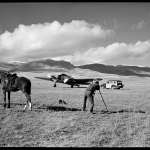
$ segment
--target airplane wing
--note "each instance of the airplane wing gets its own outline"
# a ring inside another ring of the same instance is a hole
[[[78,84],[88,84],[94,80],[98,80],[99,81],[104,80],[101,78],[86,78],[82,79],[74,79],[74,81]]]
[[[49,77],[34,77],[36,78],[44,80],[53,81],[55,82],[55,85],[57,81],[58,83],[62,83],[67,84],[72,86],[70,87],[82,85],[86,85],[90,84],[93,80],[97,80],[100,81],[104,79],[100,78],[85,78],[81,79],[83,78],[79,79],[76,79],[66,75],[62,74],[61,73],[59,80],[58,77],[53,76]],[[56,85],[54,86],[56,87]]]
[[[75,79],[73,80],[80,81],[87,82],[91,81],[96,80],[100,81],[104,79],[101,78],[86,78],[82,79]]]
[[[90,83],[94,80],[98,80],[99,81],[103,79],[101,78],[87,78],[81,79],[69,78],[71,79],[66,79],[65,78],[64,83],[72,85],[79,85],[83,84],[84,85],[88,85]]]
[[[46,77],[36,77],[34,78],[45,80],[51,81],[50,78]]]

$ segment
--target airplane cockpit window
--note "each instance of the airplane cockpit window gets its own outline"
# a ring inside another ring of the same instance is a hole
[[[61,79],[61,75],[58,75],[58,77],[56,77],[60,80]]]

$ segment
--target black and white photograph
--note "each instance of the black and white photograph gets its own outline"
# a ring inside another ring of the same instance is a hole
[[[146,2],[46,2],[4,2],[0,4],[0,147],[84,147],[150,147],[150,3]]]

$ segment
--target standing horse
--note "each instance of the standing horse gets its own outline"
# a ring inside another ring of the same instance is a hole
[[[24,109],[25,110],[28,104],[29,111],[30,110],[32,110],[31,99],[31,81],[28,79],[24,77],[19,77],[15,74],[12,74],[8,72],[0,72],[0,82],[2,89],[4,97],[4,108],[6,108],[6,92],[8,95],[8,104],[7,108],[10,108],[10,93],[13,92],[22,91],[26,97],[27,100]]]

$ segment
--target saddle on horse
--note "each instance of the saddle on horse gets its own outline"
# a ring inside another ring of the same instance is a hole
[[[17,80],[17,74],[15,73],[13,74],[9,74],[7,75],[8,81],[8,82],[7,86],[9,90],[17,90],[18,88],[17,87],[17,83],[16,78]]]

